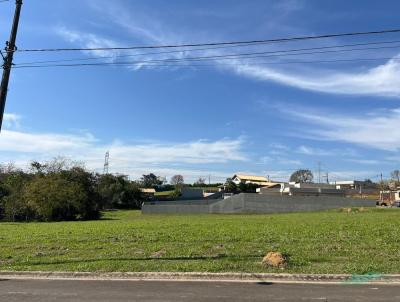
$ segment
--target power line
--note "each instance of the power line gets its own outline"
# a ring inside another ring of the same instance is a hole
[[[400,44],[395,46],[377,47],[347,49],[333,50],[324,51],[306,52],[286,53],[286,51],[278,51],[277,53],[273,52],[260,52],[248,53],[236,54],[216,55],[212,56],[192,57],[178,58],[164,59],[141,61],[142,63],[151,62],[171,62],[194,61],[221,60],[228,60],[242,58],[244,57],[248,59],[255,58],[264,58],[275,57],[292,56],[305,55],[330,53],[347,52],[359,51],[368,50],[389,49],[400,48]],[[278,54],[282,52],[284,54]],[[263,55],[267,53],[269,55]]]
[[[396,40],[394,41],[389,41],[373,42],[341,45],[331,46],[318,47],[283,50],[272,51],[258,52],[247,53],[241,54],[234,54],[214,56],[204,57],[207,58],[230,57],[237,56],[246,56],[264,54],[277,54],[282,53],[281,56],[286,53],[296,53],[291,55],[302,55],[310,53],[297,53],[301,51],[316,50],[350,47],[359,46],[376,45],[389,44],[400,43],[400,40]],[[132,57],[150,55],[166,54],[175,53],[182,53],[190,51],[194,51],[214,49],[219,49],[216,47],[214,48],[207,48],[187,50],[182,50],[163,52],[141,53],[129,55],[120,55],[90,58],[67,59],[59,60],[53,60],[39,61],[27,62],[19,63],[19,65],[25,65],[47,63],[69,62],[94,60],[111,59],[127,57]],[[368,50],[372,50],[387,48],[396,48],[400,46],[389,47],[369,48],[362,48],[348,49],[331,51],[329,52],[351,51]],[[310,54],[318,53],[327,53],[325,52],[314,52]]]
[[[167,45],[158,45],[142,46],[120,47],[108,47],[86,48],[52,48],[30,49],[22,49],[14,50],[14,52],[49,52],[72,51],[99,51],[122,50],[147,49],[170,48],[197,47],[207,46],[232,45],[252,44],[271,43],[287,42],[292,41],[297,41],[312,40],[330,38],[341,37],[356,36],[373,35],[377,35],[391,33],[396,33],[400,32],[400,29],[389,29],[385,30],[376,31],[358,32],[354,32],[334,34],[319,35],[311,36],[305,36],[284,38],[270,39],[260,40],[240,41],[220,42],[206,43],[202,43]]]
[[[257,55],[261,53],[250,53],[230,55],[207,56],[199,57],[191,57],[176,59],[168,59],[148,60],[125,62],[111,62],[89,63],[67,64],[59,64],[37,65],[31,65],[31,63],[20,64],[13,68],[20,67],[28,67],[29,65],[37,67],[41,66],[46,67],[55,67],[78,66],[95,66],[118,65],[126,65],[162,63],[172,63],[187,62],[203,61],[228,60],[239,59],[245,57],[246,59],[263,58],[278,57],[302,55],[319,54],[329,53],[346,52],[350,52],[364,50],[391,49],[400,47],[399,44],[395,46],[378,47],[360,48],[346,49],[322,51],[308,52],[285,53],[289,51],[277,51],[284,54],[276,54],[276,52],[271,52],[275,54],[265,55]],[[348,61],[352,61],[352,59],[347,60],[317,61],[312,61],[306,62],[309,63],[315,63]],[[354,61],[365,60],[374,60],[377,58],[361,59],[353,59]],[[267,64],[277,64],[283,62],[270,62]],[[293,62],[285,62],[285,64],[289,64]],[[381,59],[392,59],[390,58],[378,58]],[[265,53],[272,53],[270,52],[262,52]],[[301,63],[307,63],[303,61]],[[296,64],[300,63],[296,61]]]
[[[371,58],[349,59],[328,60],[308,61],[299,61],[277,62],[265,62],[229,63],[207,64],[172,64],[174,63],[165,64],[161,62],[142,62],[138,61],[126,62],[112,62],[108,63],[104,62],[98,63],[88,63],[66,64],[33,65],[19,65],[11,67],[14,69],[37,68],[62,67],[78,67],[101,66],[134,66],[138,65],[142,66],[159,67],[214,67],[218,65],[227,66],[240,66],[263,65],[277,65],[300,64],[330,63],[349,62],[366,61],[389,60],[400,60],[400,58],[383,57],[379,58]]]

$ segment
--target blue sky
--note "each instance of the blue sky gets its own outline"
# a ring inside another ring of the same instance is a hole
[[[149,172],[168,177],[181,173],[188,182],[211,175],[212,181],[220,181],[236,172],[266,175],[278,180],[286,180],[292,171],[298,168],[317,169],[317,163],[321,162],[323,172],[329,172],[331,180],[371,178],[375,181],[381,172],[386,176],[400,165],[400,76],[399,43],[383,49],[252,60],[242,59],[208,62],[208,66],[119,66],[73,68],[13,69],[7,104],[5,127],[0,136],[0,162],[13,162],[24,168],[30,160],[44,160],[61,155],[85,162],[89,169],[101,172],[106,150],[110,150],[110,171],[128,174],[133,178]],[[368,31],[400,27],[397,13],[400,8],[399,1],[202,1],[54,0],[51,4],[46,0],[24,1],[18,43],[19,49],[62,47],[104,47],[263,39],[345,32]],[[388,34],[384,36],[341,38],[250,47],[205,50],[194,52],[139,56],[128,60],[164,59],[258,51],[270,51],[382,41],[400,41],[400,34]],[[64,53],[16,53],[15,63],[138,54],[138,52],[98,52]],[[0,4],[0,39],[7,40],[15,4],[11,1]],[[380,60],[328,63],[267,65],[262,62],[337,60],[384,58]],[[115,57],[102,60],[110,62],[124,60]]]

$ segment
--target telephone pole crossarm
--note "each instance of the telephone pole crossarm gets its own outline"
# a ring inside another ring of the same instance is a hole
[[[6,101],[11,70],[13,64],[13,60],[14,52],[17,50],[16,45],[16,41],[18,29],[21,10],[23,2],[22,0],[16,0],[16,4],[14,18],[11,32],[9,41],[6,42],[5,55],[1,54],[3,58],[4,62],[2,68],[3,66],[3,73],[1,81],[0,92],[0,131],[1,131]]]

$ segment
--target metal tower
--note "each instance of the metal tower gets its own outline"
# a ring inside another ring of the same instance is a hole
[[[105,160],[104,165],[103,174],[108,174],[109,172],[109,157],[110,155],[108,150],[105,155]]]

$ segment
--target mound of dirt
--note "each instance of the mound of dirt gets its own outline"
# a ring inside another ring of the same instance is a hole
[[[283,267],[287,264],[287,260],[285,256],[282,253],[278,252],[270,252],[263,258],[262,263],[262,264],[266,266],[279,267]]]

